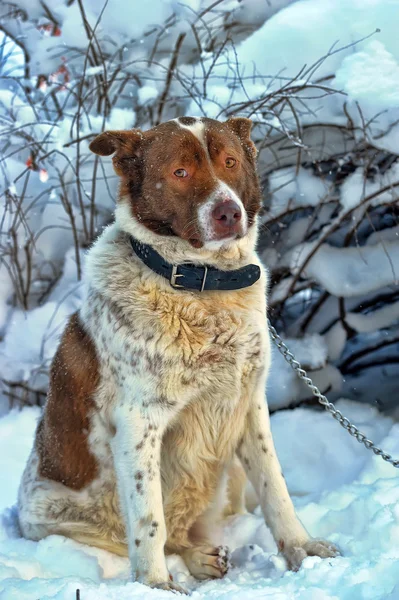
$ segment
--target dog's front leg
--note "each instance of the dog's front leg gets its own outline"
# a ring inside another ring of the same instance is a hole
[[[165,558],[164,547],[166,540],[166,531],[163,508],[160,471],[160,451],[163,433],[168,420],[163,417],[163,411],[158,408],[151,412],[147,407],[144,411],[132,401],[126,399],[119,403],[114,412],[114,423],[116,431],[112,444],[121,508],[125,518],[126,531],[133,576],[139,581],[153,587],[183,592],[182,588],[170,580]]]
[[[336,547],[332,544],[323,540],[317,540],[310,538],[297,516],[286,485],[275,449],[270,428],[270,420],[267,406],[265,400],[265,383],[262,379],[258,385],[254,396],[251,400],[247,416],[244,435],[238,449],[238,454],[251,481],[258,495],[266,522],[270,528],[280,551],[284,554],[291,569],[297,570],[306,556],[334,557],[339,553]]]

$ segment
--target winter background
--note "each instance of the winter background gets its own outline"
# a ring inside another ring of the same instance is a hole
[[[259,149],[259,168],[264,194],[259,250],[270,272],[269,318],[319,387],[366,435],[399,458],[399,49],[399,0],[105,0],[3,0],[0,6],[0,412],[0,600],[75,600],[79,588],[81,600],[123,600],[134,597],[165,598],[170,594],[130,582],[128,561],[57,536],[36,543],[20,539],[15,505],[18,486],[46,392],[49,366],[67,317],[80,307],[85,250],[111,219],[118,184],[109,161],[89,153],[88,144],[102,129],[146,128],[181,114],[225,119],[232,115],[249,116],[254,122],[253,137]],[[233,552],[234,567],[223,581],[195,583],[178,557],[168,558],[170,570],[198,598],[300,600],[399,600],[399,471],[364,449],[321,409],[279,354],[275,353],[268,392],[277,449],[298,513],[312,535],[330,538],[341,547],[343,556],[333,560],[307,559],[298,573],[288,572],[258,511],[226,519],[224,535]]]

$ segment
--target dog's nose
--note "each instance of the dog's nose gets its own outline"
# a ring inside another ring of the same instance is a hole
[[[240,221],[242,217],[242,213],[240,207],[235,201],[230,199],[218,203],[213,209],[212,214],[213,219],[217,222],[218,226],[223,228],[230,229],[235,227]]]

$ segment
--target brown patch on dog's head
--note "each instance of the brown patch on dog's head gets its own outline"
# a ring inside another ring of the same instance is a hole
[[[250,138],[252,122],[245,118],[232,118],[225,122],[204,118],[181,117],[175,120],[164,123],[145,132],[138,130],[105,132],[96,137],[89,146],[92,151],[102,156],[113,154],[113,164],[116,172],[121,178],[120,197],[129,198],[133,216],[143,225],[159,235],[178,236],[198,248],[207,243],[229,241],[245,236],[253,224],[261,203],[259,183],[256,171],[256,148]]]

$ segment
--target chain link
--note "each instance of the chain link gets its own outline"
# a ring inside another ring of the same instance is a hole
[[[386,453],[363,434],[348,418],[343,416],[341,412],[324,396],[313,382],[301,365],[295,358],[269,321],[268,325],[271,338],[286,361],[292,368],[300,379],[304,381],[322,406],[331,414],[333,418],[337,420],[342,427],[360,443],[368,449],[374,452],[375,455],[380,456],[385,461],[391,464],[396,468],[399,468],[399,459],[395,459],[390,455]]]

